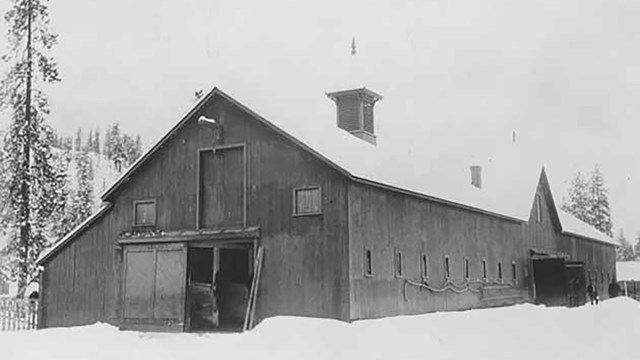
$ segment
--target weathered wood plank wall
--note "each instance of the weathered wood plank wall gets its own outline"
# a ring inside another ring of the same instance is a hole
[[[245,143],[247,154],[247,225],[261,226],[261,241],[265,248],[265,260],[256,313],[258,319],[277,314],[305,315],[348,319],[348,246],[346,226],[346,178],[225,100],[217,98],[192,119],[128,180],[120,190],[112,195],[113,208],[45,264],[45,280],[42,285],[45,305],[44,326],[66,326],[106,321],[117,324],[120,314],[120,280],[122,276],[122,252],[115,249],[118,235],[133,228],[133,200],[156,199],[157,229],[166,230],[196,229],[198,152],[212,146],[211,130],[196,125],[196,119],[201,115],[220,119],[223,124],[224,134],[222,145]],[[293,189],[310,185],[322,185],[323,215],[293,217]]]

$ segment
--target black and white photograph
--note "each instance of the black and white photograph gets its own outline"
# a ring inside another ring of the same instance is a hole
[[[640,140],[640,0],[326,0],[320,1],[260,0],[5,0],[0,3],[0,354],[1,360],[346,359],[523,359],[640,359]]]

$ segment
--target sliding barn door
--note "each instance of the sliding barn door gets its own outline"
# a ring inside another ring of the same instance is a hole
[[[200,228],[214,228],[243,226],[245,217],[245,177],[244,146],[232,147],[200,152],[199,206]]]
[[[182,330],[184,326],[185,295],[187,254],[185,245],[181,244],[157,245],[127,245],[124,250],[124,273],[122,294],[123,308],[123,325],[128,328],[171,330]]]

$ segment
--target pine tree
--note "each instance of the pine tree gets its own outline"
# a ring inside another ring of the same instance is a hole
[[[3,110],[8,110],[11,114],[11,124],[5,138],[4,146],[6,158],[8,210],[5,221],[8,225],[10,240],[7,251],[10,258],[7,264],[11,271],[11,278],[18,280],[18,296],[22,297],[26,288],[37,276],[35,261],[48,242],[46,236],[50,216],[58,207],[62,175],[54,168],[51,147],[54,140],[53,131],[45,122],[45,118],[49,113],[48,98],[42,90],[42,84],[54,83],[60,80],[55,62],[48,54],[58,37],[49,30],[49,17],[46,0],[12,0],[12,4],[4,17],[8,24],[8,53],[1,58],[10,66],[0,85],[0,102]]]
[[[93,144],[94,145],[93,150],[96,154],[100,154],[101,152],[100,133],[100,129],[96,129],[94,137],[95,136]]]
[[[622,231],[621,229],[617,239],[620,246],[616,250],[617,254],[616,255],[617,261],[629,261],[633,260],[634,256],[633,252],[633,248],[624,235],[623,229]]]
[[[76,135],[74,149],[76,152],[80,152],[82,149],[82,132],[81,128],[78,128]]]
[[[608,197],[608,191],[606,187],[605,181],[598,165],[595,165],[591,174],[589,188],[590,208],[589,212],[592,218],[592,225],[602,232],[613,237],[611,213]]]
[[[93,210],[93,167],[90,155],[87,149],[86,149],[76,155],[77,188],[74,199],[72,201],[71,212],[73,216],[73,227],[77,226],[83,221],[90,216]]]
[[[635,239],[635,243],[633,247],[634,260],[639,260],[640,258],[640,232],[638,232]]]
[[[577,218],[593,226],[602,232],[613,237],[611,213],[608,197],[608,192],[606,187],[606,183],[598,165],[595,165],[593,170],[587,180],[581,172],[577,172],[571,181],[568,191],[568,198],[565,198],[561,208],[565,211],[573,215]]]
[[[590,205],[589,192],[589,185],[583,174],[579,170],[574,176],[570,183],[568,193],[568,199],[565,198],[561,208],[565,211],[573,215],[577,218],[587,223],[592,223],[591,215],[589,212]]]

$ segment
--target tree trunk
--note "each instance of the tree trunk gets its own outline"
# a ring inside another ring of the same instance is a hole
[[[20,209],[19,213],[20,223],[20,243],[22,244],[24,253],[21,260],[20,269],[20,274],[18,280],[18,297],[23,298],[28,284],[29,268],[29,244],[31,235],[30,220],[30,158],[30,154],[32,142],[32,137],[36,135],[31,133],[31,106],[32,68],[32,12],[31,1],[28,1],[27,16],[27,49],[26,47],[27,61],[26,92],[25,99],[25,121],[24,125],[25,129],[23,143],[23,150],[21,168],[22,176],[20,190]]]

